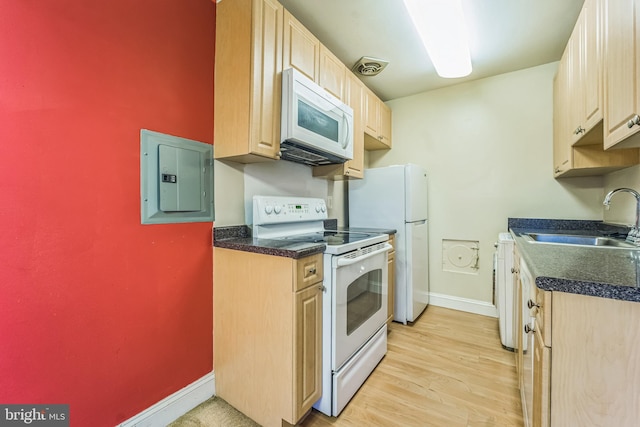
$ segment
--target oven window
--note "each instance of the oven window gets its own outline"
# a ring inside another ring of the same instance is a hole
[[[307,104],[301,100],[298,100],[298,126],[306,129],[316,134],[322,135],[326,138],[336,142],[339,142],[339,122]]]
[[[372,316],[381,309],[383,300],[382,291],[382,269],[375,269],[359,277],[347,287],[347,335],[349,335]]]

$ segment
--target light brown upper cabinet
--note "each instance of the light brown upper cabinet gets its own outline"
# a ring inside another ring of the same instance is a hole
[[[605,151],[604,140],[603,116],[607,110],[604,106],[603,95],[603,50],[604,0],[586,0],[560,62],[554,83],[554,178],[562,177],[600,175],[637,164],[639,160],[639,154],[637,149]]]
[[[640,0],[604,0],[606,5],[606,18],[604,44],[605,66],[604,72],[605,94],[604,128],[605,132],[605,149],[615,148],[640,147]]]
[[[579,143],[586,145],[594,143],[602,144],[602,128],[598,127],[602,120],[602,60],[601,56],[602,48],[602,5],[601,0],[587,0],[580,14],[568,45],[568,71],[571,78],[568,82],[571,102],[568,106],[570,110],[570,119],[569,128],[572,144]],[[594,130],[593,134],[589,133]]]
[[[344,96],[346,76],[347,70],[345,65],[332,53],[322,44],[320,47],[320,60],[319,79],[318,84],[327,91],[339,99],[344,102]]]
[[[320,50],[320,41],[289,12],[285,8],[284,15],[284,30],[283,65],[283,69],[294,68],[302,73],[311,80],[315,82],[319,82]]]
[[[283,69],[294,68],[336,97],[344,102],[346,74],[346,67],[340,60],[323,45],[319,41],[316,37],[293,16],[289,11],[284,10]]]
[[[214,130],[215,158],[225,158],[243,163],[266,161],[279,158],[280,140],[281,84],[283,23],[283,8],[276,0],[234,0],[219,2],[216,7],[216,55],[214,81]]]
[[[216,54],[214,84],[214,158],[231,160],[242,163],[262,162],[280,158],[281,96],[282,69],[295,68],[324,89],[354,109],[354,158],[347,163],[314,169],[314,175],[337,179],[362,177],[364,149],[387,149],[391,147],[391,113],[387,106],[346,68],[344,64],[276,0],[235,0],[218,2],[216,8]],[[368,107],[375,118],[365,131],[363,122]],[[365,145],[364,132],[373,135],[373,141]],[[368,92],[366,101],[363,97],[365,88]]]
[[[569,89],[567,84],[568,74],[568,57],[570,53],[571,44],[569,44],[562,57],[554,80],[553,93],[553,102],[554,106],[553,113],[553,136],[554,140],[553,147],[554,171],[554,176],[559,176],[567,172],[571,167],[572,150],[568,128],[569,116],[568,101],[569,100],[568,93]]]
[[[391,110],[369,89],[365,87],[364,104],[364,109],[363,113],[364,121],[365,143],[365,149],[370,150],[391,149]]]

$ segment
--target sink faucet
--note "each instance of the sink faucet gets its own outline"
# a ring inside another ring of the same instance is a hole
[[[608,209],[610,204],[610,200],[613,195],[619,192],[627,192],[632,194],[636,199],[637,203],[636,212],[636,216],[635,225],[631,229],[627,236],[626,240],[637,245],[640,244],[640,193],[632,189],[628,188],[619,188],[608,192],[604,199],[603,203]]]

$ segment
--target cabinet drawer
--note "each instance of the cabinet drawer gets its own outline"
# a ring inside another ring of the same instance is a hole
[[[535,302],[538,306],[534,308],[536,319],[537,329],[540,331],[541,337],[546,347],[551,347],[551,298],[552,294],[550,291],[546,291],[536,288],[535,297]]]
[[[303,289],[308,286],[323,280],[323,254],[318,254],[298,260],[295,265],[295,269],[294,292]]]

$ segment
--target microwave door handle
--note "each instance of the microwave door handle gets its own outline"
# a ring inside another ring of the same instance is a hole
[[[343,113],[342,117],[346,130],[344,137],[344,140],[342,144],[342,148],[346,150],[349,141],[349,137],[350,131],[349,126],[349,122],[347,118],[347,114]]]
[[[390,251],[392,247],[390,244],[386,243],[382,248],[377,250],[356,258],[339,258],[337,261],[337,266],[340,267],[346,266],[363,261],[363,260],[374,256],[381,253]]]

